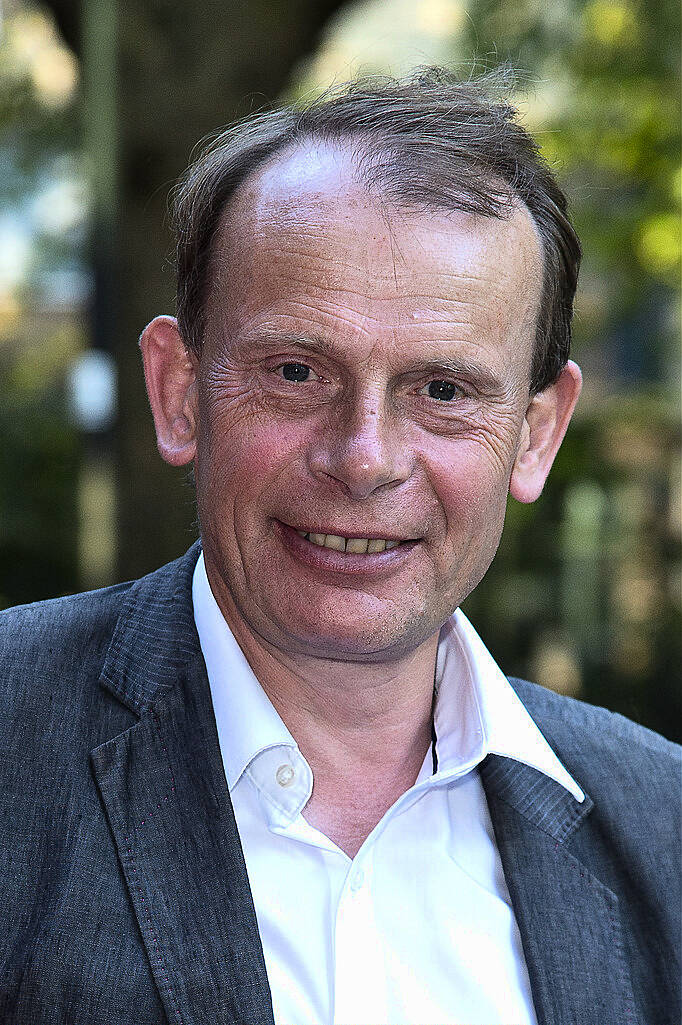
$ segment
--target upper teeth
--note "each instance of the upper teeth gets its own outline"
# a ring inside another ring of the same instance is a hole
[[[338,551],[361,554],[368,553],[379,553],[397,547],[400,543],[399,541],[374,538],[351,538],[330,534],[308,533],[298,529],[297,533],[314,544]]]

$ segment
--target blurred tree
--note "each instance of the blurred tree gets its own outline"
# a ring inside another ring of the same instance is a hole
[[[524,117],[570,198],[572,215],[585,250],[574,325],[574,349],[587,378],[583,398],[543,497],[533,510],[510,504],[506,532],[495,563],[467,606],[505,668],[618,710],[678,740],[682,740],[682,625],[680,616],[679,413],[680,137],[679,6],[667,0],[653,5],[630,0],[583,0],[540,6],[531,0],[470,0],[467,44],[487,69],[508,62],[517,69]]]
[[[77,64],[44,12],[9,3],[5,5],[0,44],[0,332],[0,579],[0,606],[74,590],[77,583],[77,511],[73,484],[79,457],[77,436],[65,412],[63,377],[67,363],[84,344],[85,326],[80,311],[88,286],[88,274],[80,257],[83,244],[85,205],[83,181],[78,172]]]
[[[612,391],[649,383],[676,400],[679,382],[680,185],[680,5],[667,0],[652,5],[634,0],[579,0],[542,6],[530,0],[509,4],[494,0],[470,0],[467,30],[469,46],[487,68],[506,62],[519,69],[519,84],[526,124],[532,129],[571,199],[571,211],[585,250],[574,331],[576,351],[598,385],[600,399],[605,386]]]
[[[111,238],[114,258],[109,267],[117,276],[109,315],[114,326],[113,345],[119,370],[120,420],[117,432],[120,578],[139,576],[173,557],[194,538],[193,495],[176,473],[163,465],[156,452],[151,418],[148,412],[137,345],[138,334],[154,314],[173,311],[174,280],[169,255],[171,245],[165,218],[168,191],[188,163],[193,146],[204,136],[276,99],[294,63],[312,48],[322,24],[339,5],[339,0],[287,0],[286,4],[262,0],[192,5],[163,0],[146,3],[135,1],[119,5],[117,35],[119,70],[117,119],[119,174],[118,240]],[[50,4],[67,39],[81,54],[80,5],[71,0],[53,0]]]

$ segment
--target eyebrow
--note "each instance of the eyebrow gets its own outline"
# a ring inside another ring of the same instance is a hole
[[[306,337],[300,335],[277,331],[273,332],[267,330],[258,330],[240,339],[238,343],[238,348],[248,348],[260,344],[270,347],[283,346],[298,348],[303,351],[318,352],[331,357],[338,356],[338,348],[321,336],[313,335]]]
[[[503,391],[503,386],[498,375],[490,368],[480,363],[457,356],[442,356],[432,353],[425,353],[424,358],[413,358],[401,369],[401,373],[450,373],[470,380],[482,390],[494,392]],[[293,334],[261,330],[241,340],[241,345],[248,346],[260,343],[266,346],[284,345],[298,349],[302,352],[320,353],[331,358],[339,358],[340,354],[337,346],[321,336],[316,335],[304,336]]]
[[[405,368],[405,372],[429,372],[437,373],[444,372],[469,379],[483,389],[493,391],[502,391],[502,384],[498,376],[492,369],[481,364],[461,357],[432,356],[422,360],[415,360]]]

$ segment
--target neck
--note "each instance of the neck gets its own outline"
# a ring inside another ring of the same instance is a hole
[[[258,680],[297,743],[313,774],[313,792],[303,812],[305,819],[332,840],[352,859],[387,810],[414,784],[431,742],[432,707],[438,633],[434,634],[413,650],[391,656],[385,652],[371,661],[354,661],[340,657],[323,657],[282,650],[251,629],[237,611],[229,595],[213,590],[219,607]]]
[[[307,821],[336,843],[352,859],[390,807],[414,784],[431,742],[433,689],[437,635],[415,651],[391,663],[361,664],[311,658],[290,658],[247,634],[240,643],[259,681],[291,733],[313,772],[313,791],[303,813]]]
[[[431,740],[433,690],[438,634],[433,635],[412,651],[399,653],[393,657],[384,653],[374,661],[355,661],[283,651],[252,630],[238,614],[232,603],[214,589],[220,609],[261,685],[310,764],[319,792],[325,780],[351,785],[354,779],[377,784],[382,777],[406,783],[403,791],[413,784]]]
[[[232,629],[257,678],[315,772],[316,766],[328,773],[336,765],[347,774],[365,775],[374,765],[385,772],[398,767],[407,757],[411,763],[416,757],[420,765],[430,741],[437,634],[414,651],[388,662],[362,663],[289,654],[276,649],[243,627]]]

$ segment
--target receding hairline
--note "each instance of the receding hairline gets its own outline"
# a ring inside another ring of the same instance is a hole
[[[296,139],[270,154],[247,174],[227,199],[216,219],[210,248],[207,281],[209,295],[213,293],[221,272],[216,258],[228,242],[234,243],[235,239],[226,237],[230,231],[237,237],[239,216],[246,216],[266,199],[263,187],[270,175],[275,179],[275,187],[282,190],[280,209],[296,210],[296,192],[309,204],[315,195],[314,183],[318,186],[319,206],[329,207],[330,189],[336,183],[339,197],[348,200],[356,192],[360,201],[369,200],[382,215],[390,232],[392,218],[417,215],[430,216],[469,216],[474,224],[481,219],[491,222],[509,222],[517,215],[521,215],[531,229],[534,240],[538,289],[541,294],[546,261],[544,244],[537,222],[524,200],[504,180],[495,181],[493,185],[505,199],[497,214],[462,209],[445,202],[419,202],[401,195],[387,195],[380,182],[366,179],[361,162],[362,150],[359,145],[349,146],[347,140],[311,138]],[[313,162],[313,174],[305,178],[295,175],[290,178],[291,188],[287,189],[288,181],[277,180],[279,173],[298,156],[308,154],[312,156],[319,154],[322,159]],[[327,180],[315,183],[314,174],[324,169],[326,157]],[[286,201],[287,191],[291,198],[290,204]]]
[[[519,278],[533,283],[523,316],[519,323],[519,335],[528,333],[530,345],[528,372],[530,381],[533,345],[542,296],[544,268],[544,250],[540,233],[531,212],[520,197],[513,195],[502,216],[458,209],[445,204],[432,204],[426,209],[403,199],[386,199],[377,189],[369,189],[357,169],[354,155],[341,141],[320,144],[315,140],[301,140],[269,155],[263,164],[253,169],[232,193],[218,216],[212,242],[207,279],[206,329],[216,311],[214,304],[229,286],[229,274],[238,271],[241,246],[257,235],[259,225],[274,223],[267,206],[277,205],[278,197],[264,193],[263,186],[270,176],[275,190],[282,190],[286,212],[285,220],[296,219],[296,202],[286,203],[286,196],[299,194],[306,201],[318,195],[320,208],[334,209],[334,191],[337,186],[339,202],[344,202],[355,193],[378,211],[390,233],[394,217],[443,217],[443,232],[462,232],[462,222],[449,227],[448,218],[469,218],[473,230],[477,222],[509,224],[518,217],[522,218],[521,232],[530,228],[533,245],[528,247],[515,228],[515,237],[503,230],[501,242],[507,245],[518,243]],[[314,161],[317,172],[333,172],[322,177],[326,187],[312,173],[307,182],[294,175],[290,181],[278,179],[277,171],[293,159],[312,150],[332,159]],[[333,156],[342,157],[334,166]],[[301,183],[300,189],[289,188]],[[266,209],[257,210],[262,203]]]
[[[463,80],[447,67],[418,68],[403,78],[360,78],[344,84],[300,107],[283,107],[258,113],[215,135],[183,175],[172,195],[172,215],[176,244],[178,322],[187,346],[198,356],[201,351],[211,279],[210,259],[221,214],[240,185],[272,160],[276,163],[292,145],[323,139],[360,147],[370,159],[363,162],[363,177],[396,208],[426,210],[463,210],[500,217],[516,196],[526,205],[540,237],[543,266],[542,296],[536,326],[531,388],[534,395],[556,380],[569,356],[573,307],[582,249],[568,214],[567,199],[532,136],[519,121],[518,112],[509,99],[514,84],[507,68],[503,79],[488,75]]]

